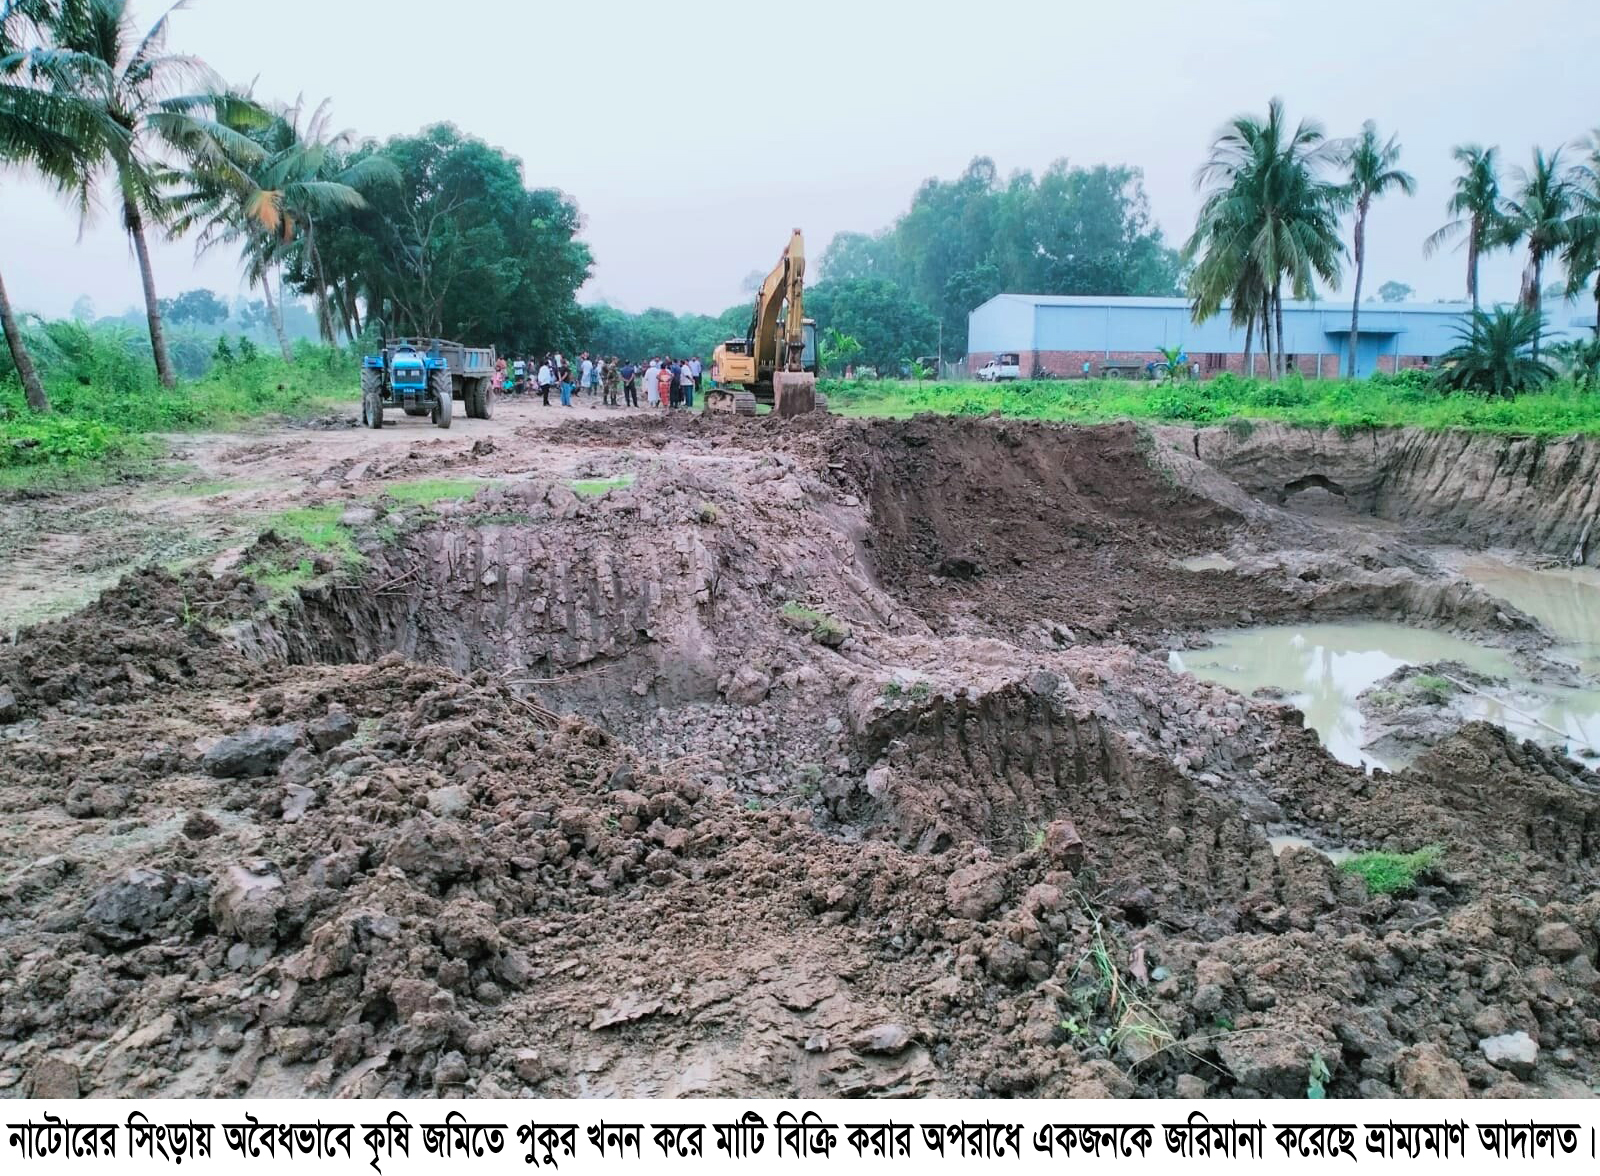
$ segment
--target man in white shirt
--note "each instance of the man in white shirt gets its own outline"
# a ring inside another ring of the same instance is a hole
[[[586,352],[581,356],[580,375],[580,388],[585,394],[589,393],[592,385],[593,371],[593,364]]]
[[[542,399],[543,406],[548,407],[550,389],[554,382],[554,377],[551,366],[547,360],[539,366],[537,374],[537,382]]]
[[[659,405],[658,381],[660,366],[659,361],[655,358],[651,358],[644,378],[647,406],[653,408]]]

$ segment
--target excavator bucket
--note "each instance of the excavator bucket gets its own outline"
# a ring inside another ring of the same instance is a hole
[[[814,411],[816,404],[815,375],[807,372],[796,372],[778,371],[773,374],[773,414],[782,417],[789,417]]]

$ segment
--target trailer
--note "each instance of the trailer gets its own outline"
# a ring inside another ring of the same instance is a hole
[[[493,410],[496,355],[494,348],[474,348],[449,340],[404,337],[385,340],[382,352],[363,357],[361,384],[362,396],[362,423],[371,428],[382,428],[386,407],[397,407],[409,416],[429,416],[438,428],[450,428],[454,400],[462,399],[468,418],[489,419]]]

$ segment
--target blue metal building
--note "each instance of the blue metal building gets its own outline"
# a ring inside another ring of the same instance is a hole
[[[1200,324],[1191,321],[1188,301],[1178,298],[1103,297],[1000,294],[969,314],[969,371],[1001,353],[1017,353],[1025,375],[1043,370],[1059,376],[1073,376],[1121,367],[1124,371],[1161,358],[1160,348],[1181,347],[1204,375],[1244,369],[1245,330],[1231,326],[1226,311]],[[1465,304],[1363,303],[1360,314],[1357,357],[1360,374],[1425,366],[1454,344],[1468,309]],[[1351,326],[1348,301],[1285,302],[1283,310],[1284,353],[1290,366],[1308,375],[1337,376],[1343,371]],[[1552,341],[1594,331],[1594,301],[1582,302],[1545,302],[1548,336]],[[1254,342],[1256,371],[1265,374],[1259,331]]]

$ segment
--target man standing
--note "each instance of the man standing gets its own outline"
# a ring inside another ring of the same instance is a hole
[[[691,402],[693,397],[698,397],[701,391],[702,367],[700,357],[694,356],[691,360],[693,383]]]
[[[638,408],[636,385],[636,377],[639,371],[631,360],[622,366],[620,373],[622,380],[626,407]]]
[[[586,395],[591,391],[594,365],[586,351],[580,354],[580,373],[579,388]]]
[[[660,406],[659,393],[659,360],[655,357],[651,357],[644,374],[644,389],[647,406],[654,408]]]
[[[543,406],[550,407],[549,395],[554,379],[551,361],[551,357],[547,355],[540,365],[537,372],[537,382]]]

